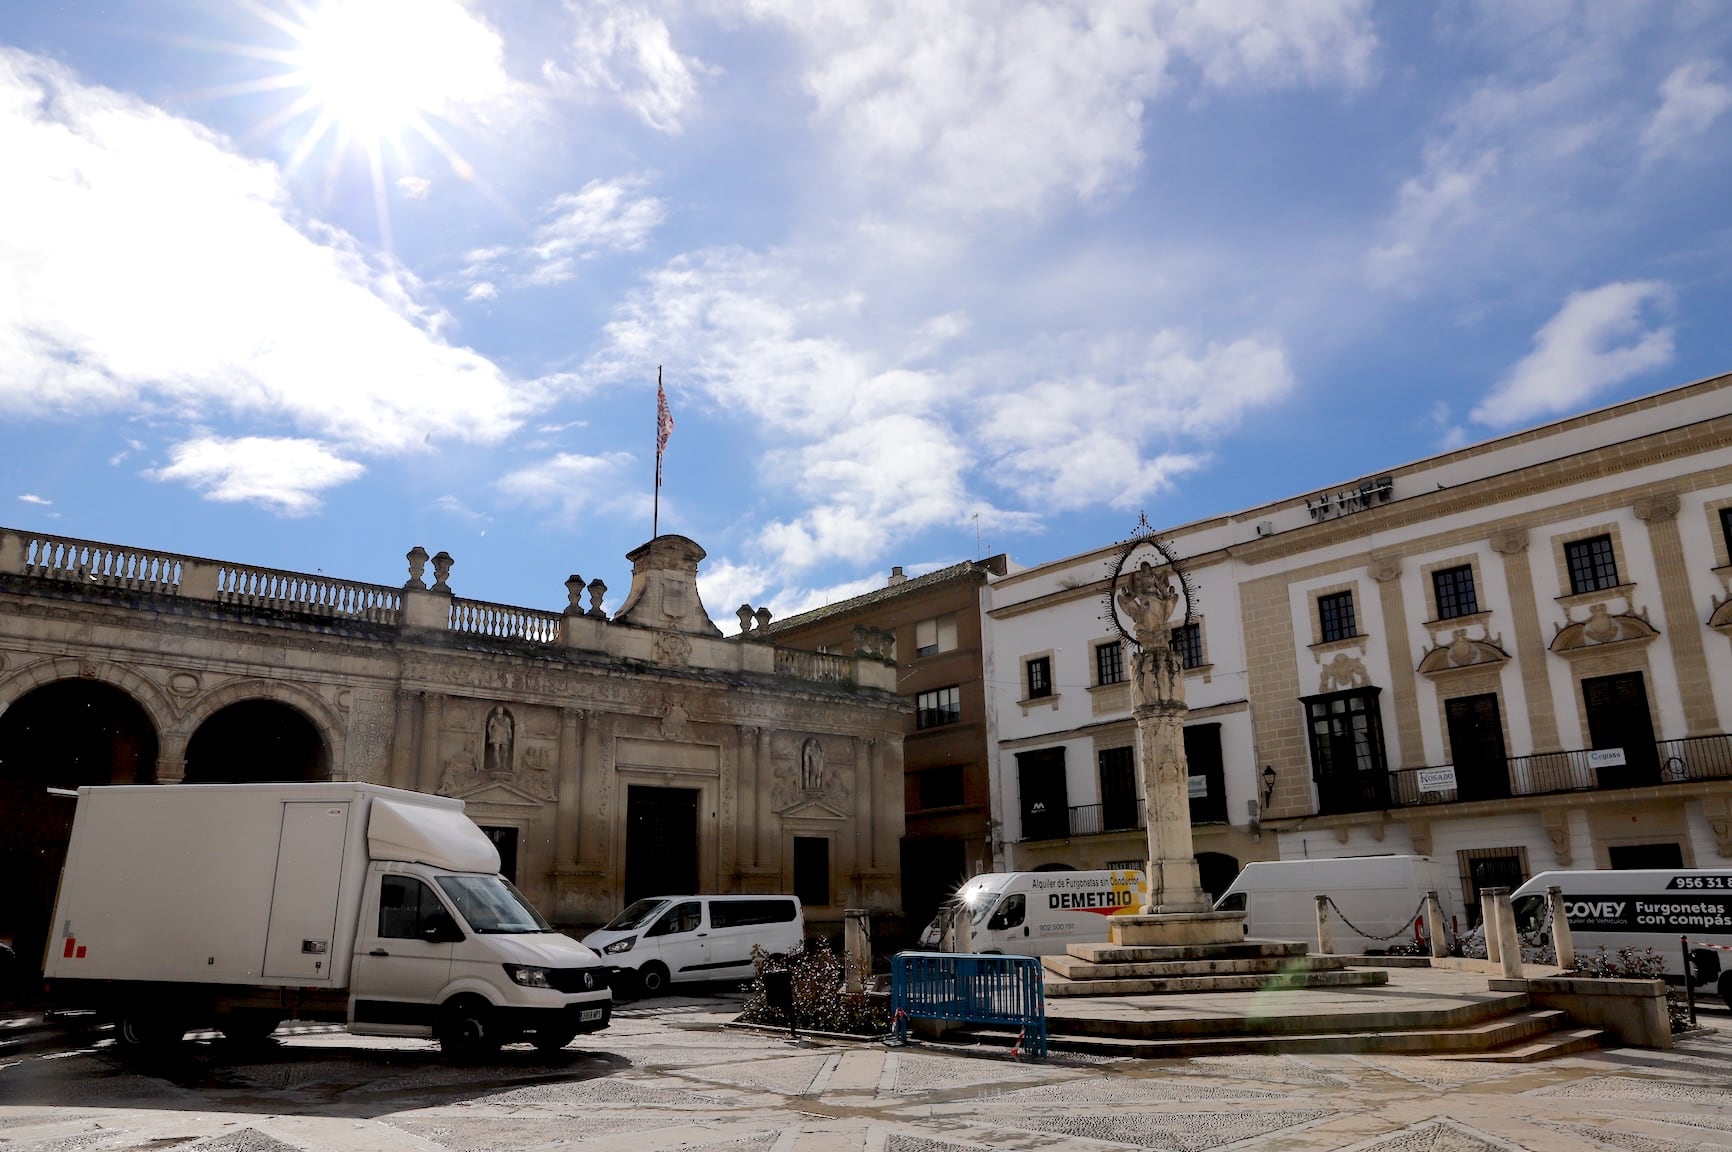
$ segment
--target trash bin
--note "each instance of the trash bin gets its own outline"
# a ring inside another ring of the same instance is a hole
[[[762,975],[766,1006],[771,1009],[782,1012],[787,1020],[791,1037],[795,1035],[794,1002],[791,970],[785,968],[765,970]]]

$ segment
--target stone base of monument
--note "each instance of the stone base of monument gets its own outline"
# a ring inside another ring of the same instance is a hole
[[[1241,913],[1183,913],[1112,917],[1110,943],[1070,945],[1066,954],[1041,957],[1047,997],[1140,995],[1144,994],[1253,991],[1275,988],[1326,987],[1358,987],[1387,984],[1386,970],[1348,970],[1342,956],[1310,956],[1305,943],[1245,939]]]

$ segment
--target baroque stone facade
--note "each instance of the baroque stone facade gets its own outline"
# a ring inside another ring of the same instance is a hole
[[[66,817],[42,809],[42,784],[317,778],[361,780],[458,797],[496,840],[521,889],[554,921],[589,926],[615,915],[627,900],[678,882],[706,892],[804,892],[814,927],[839,924],[845,904],[893,914],[898,908],[904,701],[894,693],[894,666],[873,657],[822,657],[722,637],[704,611],[695,580],[703,549],[683,536],[660,536],[632,553],[633,582],[624,605],[610,620],[600,604],[606,586],[570,578],[570,606],[561,614],[460,599],[450,591],[451,556],[414,549],[401,590],[0,528],[0,837],[52,859]],[[67,700],[101,718],[106,743],[80,767],[54,764],[56,743],[43,730],[65,722]],[[28,937],[34,907],[18,907],[0,930]],[[795,838],[824,840],[822,852],[804,851],[804,875],[795,875]],[[430,588],[421,576],[429,558],[439,579]],[[287,751],[299,732],[306,738],[298,760]]]

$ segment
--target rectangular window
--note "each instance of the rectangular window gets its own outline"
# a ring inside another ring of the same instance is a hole
[[[960,699],[958,686],[950,686],[917,694],[916,701],[916,726],[918,730],[960,722]]]
[[[1039,657],[1028,661],[1026,665],[1027,699],[1035,699],[1049,697],[1053,694],[1050,657]]]
[[[1320,813],[1325,815],[1378,809],[1388,807],[1388,776],[1378,699],[1380,688],[1370,687],[1302,698],[1307,711],[1313,770],[1319,793]]]
[[[792,900],[778,899],[709,900],[710,924],[712,929],[793,922],[796,918],[796,906]]]
[[[1098,755],[1102,815],[1101,826],[1103,831],[1133,829],[1138,826],[1138,801],[1136,793],[1134,750],[1130,747],[1101,749]]]
[[[1619,580],[1612,542],[1608,534],[1587,539],[1565,543],[1565,550],[1572,594],[1601,590],[1618,586]]]
[[[1350,638],[1358,635],[1354,612],[1352,591],[1346,591],[1318,597],[1318,604],[1322,642],[1328,642]]]
[[[827,906],[831,903],[830,888],[830,843],[828,837],[793,837],[795,895],[805,907]]]
[[[1182,731],[1189,773],[1188,786],[1190,817],[1192,824],[1213,823],[1226,823],[1228,818],[1224,776],[1224,760],[1221,735],[1222,727],[1219,723],[1189,724]]]
[[[964,780],[962,767],[958,765],[946,765],[919,772],[916,777],[919,805],[921,809],[957,807],[964,804]]]
[[[1022,839],[1029,840],[1063,838],[1069,834],[1068,795],[1064,747],[1049,748],[1016,753],[1019,789]]]
[[[1443,620],[1475,614],[1479,611],[1471,564],[1432,572],[1432,576],[1435,593],[1438,619]]]
[[[916,656],[926,656],[954,650],[957,646],[956,614],[947,614],[939,617],[918,622],[915,627]]]
[[[1464,898],[1470,926],[1477,926],[1481,921],[1480,895],[1484,888],[1500,886],[1515,890],[1528,878],[1525,847],[1457,850]]]
[[[515,883],[518,851],[518,829],[514,827],[480,826],[483,832],[494,845],[500,855],[500,873],[510,882]]]
[[[1170,642],[1173,649],[1181,658],[1182,667],[1188,669],[1200,667],[1204,664],[1201,638],[1200,623],[1191,623],[1172,629]]]
[[[1123,682],[1125,678],[1122,643],[1116,641],[1098,645],[1095,649],[1095,656],[1097,679],[1099,686]]]

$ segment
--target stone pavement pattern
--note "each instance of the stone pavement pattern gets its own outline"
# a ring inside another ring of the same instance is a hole
[[[188,1067],[165,1079],[125,1069],[100,1046],[0,1056],[0,1150],[7,1152],[111,1152],[170,1149],[186,1152],[461,1152],[635,1150],[705,1152],[803,1152],[811,1148],[891,1152],[977,1152],[982,1149],[1196,1152],[1215,1149],[1350,1150],[1354,1152],[1483,1152],[1546,1148],[1675,1152],[1732,1149],[1732,1030],[1708,1031],[1667,1054],[1615,1049],[1528,1067],[1415,1057],[1227,1056],[1161,1061],[1060,1057],[1045,1065],[1016,1063],[1000,1050],[959,1051],[817,1042],[793,1048],[775,1036],[722,1029],[737,1001],[687,998],[625,1007],[608,1031],[586,1038],[553,1061],[514,1048],[484,1067],[451,1067],[423,1042],[364,1040],[324,1029],[303,1029],[256,1056],[227,1055],[208,1043]]]

